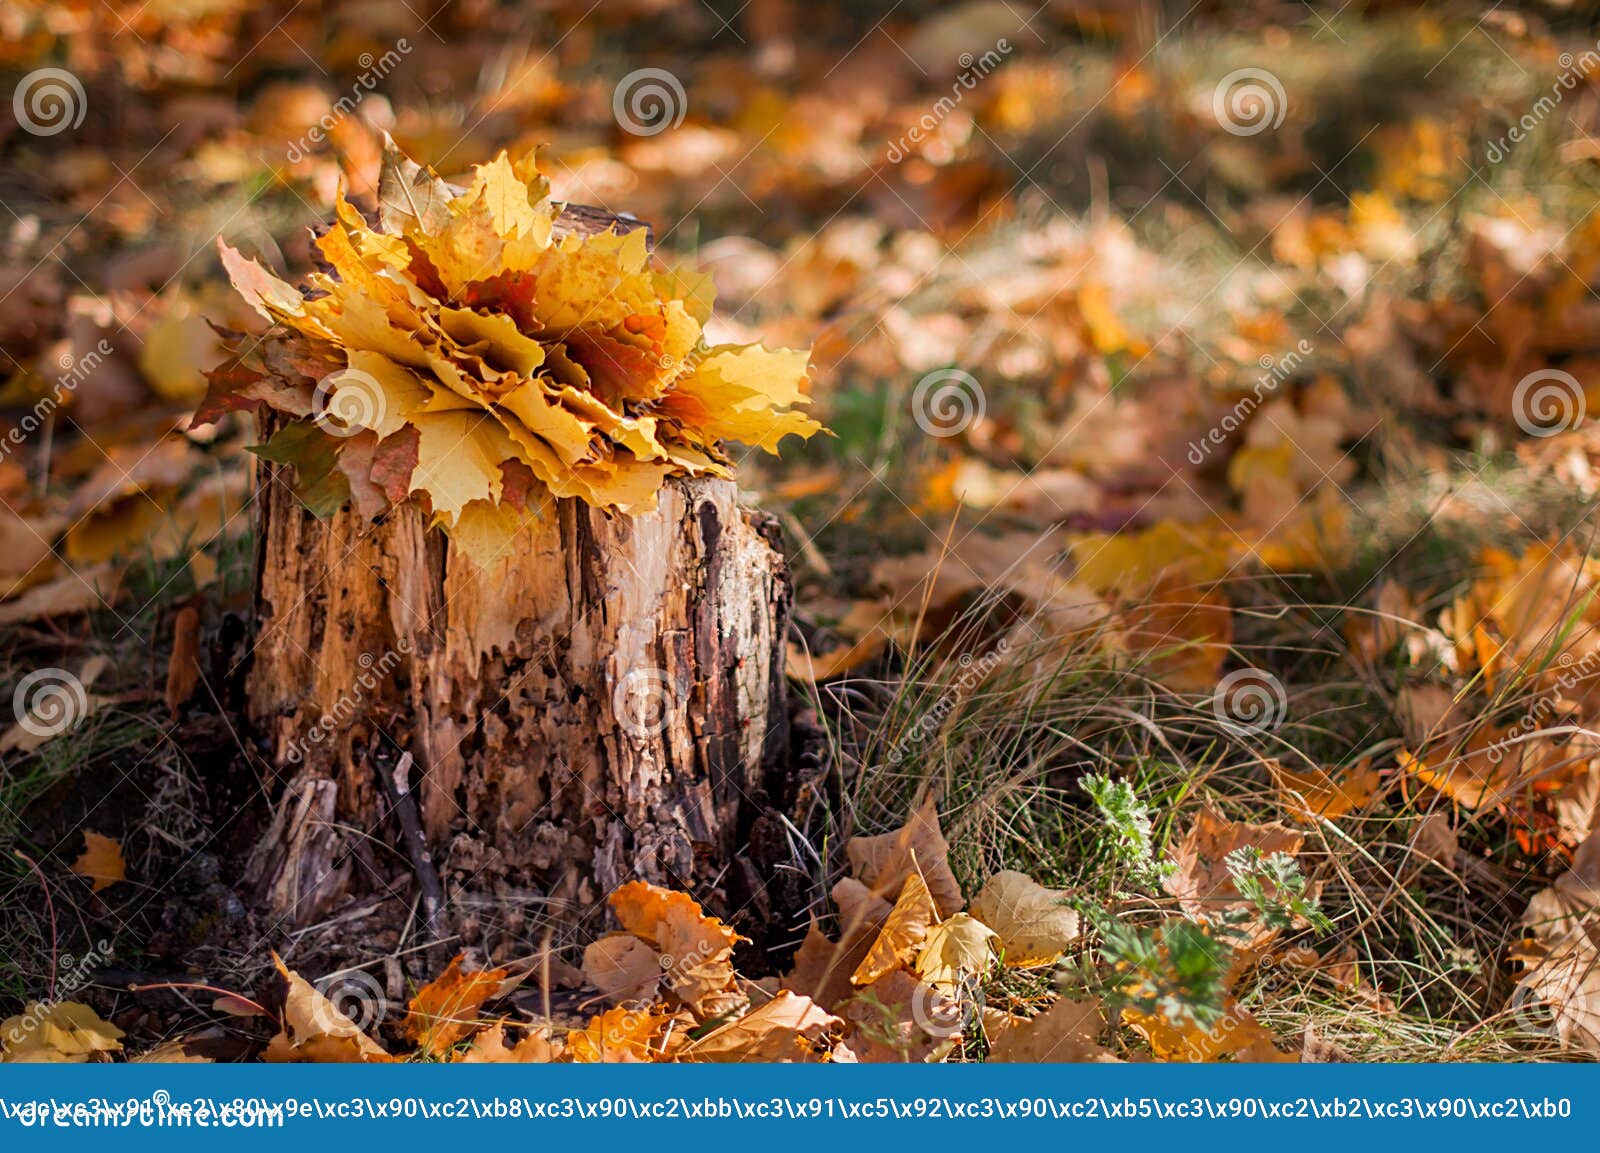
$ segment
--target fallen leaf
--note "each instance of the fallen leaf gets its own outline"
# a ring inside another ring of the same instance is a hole
[[[586,947],[583,957],[583,973],[586,980],[613,1001],[652,999],[661,982],[662,972],[661,956],[655,949],[631,934],[610,934],[595,941]]]
[[[438,978],[419,989],[409,1004],[405,1024],[405,1035],[425,1053],[438,1055],[478,1028],[477,1013],[486,1001],[501,992],[507,971],[503,969],[480,970],[469,973],[463,970],[464,954],[456,954]]]
[[[137,1056],[130,1058],[130,1063],[153,1064],[215,1063],[215,1058],[190,1051],[187,1040],[182,1038],[165,1042]]]
[[[283,1012],[282,1029],[268,1044],[263,1060],[274,1063],[301,1062],[328,1063],[386,1063],[394,1059],[309,982],[287,968],[274,952],[274,964],[288,984]]]
[[[994,931],[967,913],[958,913],[929,929],[916,959],[916,973],[929,985],[939,988],[963,985],[987,974],[994,960],[993,943],[996,936]]]
[[[1061,997],[1042,1013],[1031,1019],[1010,1024],[994,1038],[988,1059],[992,1063],[1054,1063],[1115,1062],[1119,1060],[1114,1053],[1097,1042],[1107,1025],[1100,1002],[1094,999],[1079,1000]]]
[[[1081,934],[1078,913],[1065,904],[1067,892],[1047,889],[1023,873],[1003,870],[991,877],[970,903],[969,912],[997,934],[1006,966],[1026,967],[1050,963],[1060,956]]]
[[[85,849],[71,867],[71,871],[92,881],[92,890],[97,893],[125,879],[125,866],[121,846],[117,840],[86,830],[84,834]]]
[[[550,1040],[547,1031],[540,1029],[529,1030],[514,1046],[506,1046],[504,1022],[498,1022],[475,1034],[471,1043],[456,1059],[461,1063],[551,1063],[561,1054],[561,1048]]]
[[[1600,1057],[1600,832],[1594,833],[1577,849],[1571,868],[1532,898],[1522,920],[1538,945],[1527,971],[1519,983],[1513,1004],[1525,1010],[1537,1005],[1547,1006],[1553,1017],[1557,1034],[1564,1045]]]
[[[98,655],[85,662],[76,674],[60,668],[37,669],[20,680],[13,696],[13,704],[18,713],[18,722],[0,738],[0,752],[33,752],[48,742],[71,733],[105,704],[107,698],[87,692],[110,664],[109,656]]]
[[[838,1015],[852,1027],[845,1043],[862,1063],[919,1062],[935,1059],[950,1048],[965,1030],[966,1014],[962,999],[921,981],[902,968],[888,974],[867,988],[861,989],[838,1007]]]
[[[870,985],[891,971],[911,963],[921,948],[937,915],[931,895],[920,874],[913,872],[906,875],[900,895],[873,944],[850,978],[853,985]]]
[[[1227,1055],[1243,1061],[1278,1063],[1297,1061],[1297,1056],[1285,1054],[1276,1048],[1272,1034],[1247,1011],[1231,999],[1225,1004],[1222,1018],[1204,1029],[1192,1023],[1178,1026],[1163,1014],[1144,1014],[1130,1008],[1122,1009],[1122,1019],[1147,1039],[1155,1056],[1162,1061],[1211,1062]]]
[[[1300,1058],[1301,1063],[1349,1063],[1355,1060],[1344,1049],[1337,1044],[1319,1037],[1308,1021],[1303,1034]]]
[[[593,1018],[583,1030],[569,1033],[566,1039],[567,1051],[575,1063],[641,1063],[659,1059],[665,1055],[659,1046],[663,1032],[675,1018],[673,1014],[637,1010],[619,1006]]]
[[[610,903],[622,927],[658,952],[663,988],[702,1022],[720,1017],[742,1002],[732,961],[732,949],[742,938],[718,919],[704,914],[699,904],[686,894],[669,891],[640,880],[620,886],[610,897]]]
[[[1305,840],[1302,834],[1277,823],[1259,824],[1231,821],[1207,806],[1198,813],[1186,837],[1173,853],[1177,869],[1165,880],[1166,889],[1178,899],[1185,913],[1192,917],[1211,916],[1253,910],[1253,904],[1239,892],[1225,860],[1229,853],[1243,847],[1254,847],[1265,855],[1280,852],[1295,856]],[[1256,947],[1277,934],[1257,924],[1245,947]]]
[[[1382,781],[1378,771],[1371,768],[1370,758],[1365,758],[1356,765],[1344,770],[1315,768],[1291,769],[1272,759],[1267,765],[1279,794],[1279,803],[1297,821],[1310,823],[1320,818],[1334,820],[1366,805],[1381,789]]]
[[[844,847],[853,875],[870,887],[873,893],[887,897],[901,892],[907,876],[914,872],[921,875],[941,917],[960,911],[966,901],[948,862],[948,845],[941,832],[934,802],[930,796],[905,825],[895,831],[876,836],[850,838]]]
[[[823,1034],[841,1027],[842,1022],[807,998],[785,990],[761,1006],[684,1047],[680,1055],[683,1060],[711,1062],[821,1061],[827,1052],[820,1044]]]
[[[121,1051],[124,1032],[103,1020],[86,1005],[69,1000],[51,1003],[30,1002],[22,1014],[6,1019],[0,1026],[0,1052],[5,1062],[18,1063],[37,1062],[72,1063],[90,1060],[97,1054]]]
[[[173,628],[173,647],[168,664],[165,692],[165,701],[174,719],[178,717],[181,706],[189,700],[198,684],[200,675],[199,659],[200,653],[200,618],[197,608],[186,606],[175,616]]]

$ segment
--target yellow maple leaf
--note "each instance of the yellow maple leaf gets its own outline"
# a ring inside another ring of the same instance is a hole
[[[73,872],[91,880],[93,891],[98,892],[125,879],[125,865],[120,842],[92,831],[84,831],[85,849],[71,867]]]
[[[333,223],[317,244],[331,270],[308,274],[305,294],[224,244],[222,262],[239,294],[278,329],[240,372],[214,375],[205,419],[262,400],[310,428],[274,439],[271,459],[296,466],[307,506],[331,513],[345,500],[344,477],[368,516],[403,498],[422,503],[462,550],[482,564],[494,564],[549,499],[576,499],[631,515],[653,509],[661,486],[674,476],[732,476],[722,441],[738,440],[774,453],[785,436],[810,437],[822,426],[806,413],[807,352],[709,346],[703,336],[713,297],[710,277],[655,269],[644,228],[557,232],[560,212],[532,155],[514,162],[504,152],[477,168],[467,189],[456,188],[403,156],[390,140],[386,146],[376,227],[340,194]],[[374,452],[364,431],[384,440],[415,431],[415,454]],[[519,483],[508,498],[504,474],[524,468],[538,491]],[[343,359],[343,373],[317,367]]]

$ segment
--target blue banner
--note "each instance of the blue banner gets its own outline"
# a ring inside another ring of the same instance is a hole
[[[1554,1140],[1592,1146],[1600,1109],[1600,1072],[1593,1065],[1301,1065],[676,1066],[481,1065],[337,1066],[332,1065],[0,1066],[0,1150],[114,1148],[286,1148],[284,1140],[448,1141],[488,1139],[758,1141],[761,1153],[790,1148],[817,1151],[821,1142],[1052,1140],[1054,1148],[1080,1141],[1291,1142],[1296,1153],[1321,1149],[1349,1153],[1353,1143],[1449,1142],[1452,1150]]]

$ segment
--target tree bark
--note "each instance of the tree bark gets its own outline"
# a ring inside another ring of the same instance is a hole
[[[267,744],[277,776],[273,817],[249,859],[246,876],[267,916],[285,926],[309,926],[350,900],[378,892],[415,893],[426,872],[414,853],[418,823],[443,881],[446,927],[472,941],[492,927],[537,941],[548,923],[563,941],[617,885],[638,877],[727,904],[728,879],[750,878],[752,867],[730,868],[769,792],[779,793],[788,746],[782,656],[791,589],[774,526],[739,508],[731,481],[679,480],[664,487],[657,511],[628,519],[568,499],[489,572],[452,550],[414,508],[400,507],[376,524],[348,510],[319,521],[292,496],[280,466],[260,462],[255,652],[247,683],[250,717]],[[417,806],[409,831],[387,816],[408,798]]]

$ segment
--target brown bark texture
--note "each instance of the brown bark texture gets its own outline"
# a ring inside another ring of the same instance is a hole
[[[291,493],[281,466],[260,462],[254,652],[247,680],[249,711],[274,770],[272,816],[247,862],[247,878],[265,915],[287,927],[310,925],[373,893],[427,895],[426,872],[436,867],[444,898],[441,930],[479,937],[491,918],[498,930],[536,939],[548,925],[569,941],[615,886],[637,877],[728,903],[728,884],[760,887],[743,842],[782,776],[788,745],[782,655],[791,590],[775,529],[765,517],[740,508],[732,481],[678,480],[665,485],[656,512],[625,518],[568,499],[527,531],[511,554],[487,571],[453,550],[417,509],[401,506],[375,524],[348,509],[325,521],[309,513]]]

